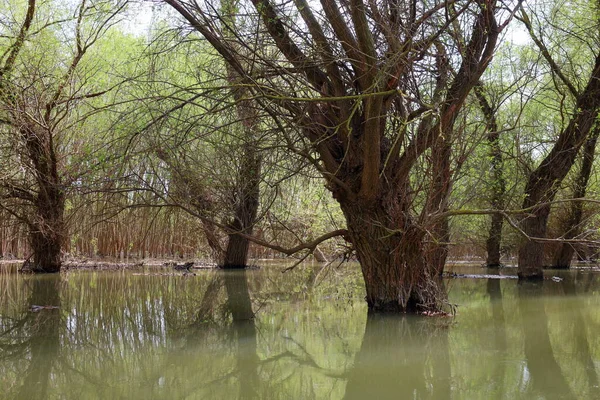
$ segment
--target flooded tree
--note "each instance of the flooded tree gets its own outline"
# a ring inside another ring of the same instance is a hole
[[[89,83],[82,66],[85,55],[112,24],[114,19],[125,6],[125,2],[90,1],[82,0],[74,10],[74,15],[63,19],[52,16],[48,9],[41,9],[35,0],[29,0],[22,22],[12,21],[17,28],[2,38],[0,74],[0,141],[1,145],[0,206],[27,226],[31,251],[31,272],[59,272],[61,265],[61,250],[67,235],[65,212],[68,189],[75,186],[83,171],[77,171],[77,165],[81,160],[70,151],[86,119],[95,114],[94,109],[82,107],[85,102],[108,92],[106,88],[100,89]],[[55,26],[62,28],[68,39],[62,43],[61,30],[54,31]],[[114,8],[101,10],[110,4]],[[15,10],[15,16],[23,10]]]
[[[242,9],[253,18],[252,28],[237,29],[225,23],[225,17],[209,5],[179,0],[164,0],[183,17],[189,26],[200,33],[243,80],[245,86],[260,102],[261,111],[281,128],[278,133],[287,151],[307,159],[322,174],[328,188],[341,207],[347,223],[345,238],[352,243],[362,268],[369,308],[376,312],[415,312],[439,309],[445,297],[435,278],[444,262],[447,237],[445,213],[451,184],[451,156],[455,122],[467,97],[492,59],[499,35],[512,16],[511,10],[499,6],[495,1],[445,2],[430,6],[413,2],[364,3],[360,0],[347,3],[325,0],[313,5],[301,0],[280,5],[268,0],[254,0]],[[251,49],[251,53],[241,53],[240,48]]]
[[[568,122],[560,132],[553,146],[537,167],[529,175],[524,193],[525,197],[521,208],[528,210],[528,215],[522,219],[520,226],[523,232],[527,237],[520,246],[518,257],[519,278],[524,279],[543,279],[544,243],[551,206],[561,183],[575,162],[578,152],[585,142],[598,118],[598,110],[600,106],[600,49],[597,44],[589,49],[593,54],[589,73],[583,87],[579,88],[569,79],[561,67],[554,59],[543,40],[535,32],[527,12],[523,10],[520,16],[550,68],[552,73],[572,98],[574,105],[569,115]]]

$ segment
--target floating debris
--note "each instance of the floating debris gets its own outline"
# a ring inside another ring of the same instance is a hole
[[[443,277],[448,278],[460,278],[483,279],[518,279],[518,275],[506,275],[484,274],[460,274],[452,272],[445,272]]]
[[[60,307],[56,306],[45,306],[35,305],[31,305],[29,309],[29,311],[34,312],[39,312],[43,310],[48,310],[57,309]]]

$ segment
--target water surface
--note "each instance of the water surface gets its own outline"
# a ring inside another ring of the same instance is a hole
[[[162,270],[146,270],[147,275],[131,272],[69,272],[57,277],[0,273],[0,394],[1,398],[38,399],[455,399],[599,399],[600,393],[598,380],[600,316],[598,272],[579,270],[562,273],[560,282],[548,280],[538,285],[519,285],[513,279],[446,279],[450,302],[458,306],[455,318],[433,318],[409,316],[367,317],[362,280],[357,266],[349,265],[320,271],[320,266],[304,266],[282,275],[280,266],[265,266],[259,270],[231,273],[205,271],[189,277]],[[481,268],[453,267],[456,272],[489,273]],[[31,306],[59,307],[37,309]]]

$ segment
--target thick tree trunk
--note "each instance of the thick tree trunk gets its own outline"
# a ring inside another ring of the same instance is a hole
[[[65,196],[58,173],[58,167],[52,139],[52,133],[45,130],[39,131],[25,127],[21,130],[22,138],[26,144],[29,158],[33,165],[36,182],[37,195],[32,203],[36,214],[29,219],[29,233],[30,245],[33,252],[33,261],[29,270],[36,273],[53,273],[60,272],[61,262],[61,250],[65,234],[64,216],[65,202]]]
[[[38,207],[35,221],[30,229],[30,245],[33,252],[33,262],[31,263],[30,270],[37,273],[51,273],[60,272],[61,264],[61,249],[65,235],[63,218],[64,212],[64,196],[58,188],[49,187],[45,191],[45,196],[40,195],[37,206]]]
[[[424,242],[425,232],[417,226],[406,213],[396,211],[396,205],[375,207],[357,203],[352,204],[342,203],[341,207],[346,217],[350,240],[353,244],[360,263],[366,290],[366,300],[370,312],[420,312],[440,310],[446,298],[434,267],[427,263],[424,251]]]
[[[500,251],[502,234],[503,220],[503,216],[500,214],[493,214],[491,220],[491,224],[486,245],[487,254],[486,265],[489,268],[497,268],[502,266],[500,260],[501,256]]]
[[[572,166],[579,150],[595,122],[600,104],[600,55],[598,55],[589,81],[584,91],[578,96],[575,111],[569,123],[561,133],[554,146],[538,168],[531,173],[525,189],[525,198],[522,208],[531,210],[521,223],[522,230],[528,236],[523,242],[519,250],[518,273],[520,279],[539,279],[543,278],[544,243],[535,238],[545,238],[548,217],[550,210],[549,203],[553,201],[558,187]]]
[[[594,159],[597,140],[600,133],[600,124],[596,123],[592,133],[585,143],[583,150],[583,158],[579,174],[574,184],[573,193],[573,198],[577,199],[585,197],[588,183],[591,173]],[[570,239],[576,238],[580,232],[580,225],[582,221],[583,209],[583,202],[576,201],[571,204],[569,215],[564,229],[563,239]],[[556,253],[554,259],[553,267],[566,269],[570,268],[575,249],[571,243],[562,243]]]
[[[543,274],[544,244],[540,242],[528,239],[520,246],[518,256],[518,273],[519,279],[532,280],[543,280]],[[538,207],[533,211],[531,216],[522,221],[521,226],[522,230],[530,237],[539,238],[544,238],[546,235],[547,223],[550,211],[550,205],[544,205]],[[552,193],[552,198],[555,196]]]

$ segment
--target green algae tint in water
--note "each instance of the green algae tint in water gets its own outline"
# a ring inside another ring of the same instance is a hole
[[[518,285],[515,280],[457,279],[446,281],[452,303],[459,305],[456,318],[430,318],[410,316],[367,317],[360,274],[355,265],[322,272],[309,266],[282,275],[278,266],[242,273],[205,272],[194,276],[136,275],[130,272],[80,272],[63,274],[59,277],[0,274],[0,398],[45,399],[387,399],[600,399],[598,379],[600,318],[597,273],[580,271],[564,274],[561,283],[548,280],[538,286]],[[30,306],[59,306],[31,312]]]

